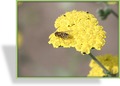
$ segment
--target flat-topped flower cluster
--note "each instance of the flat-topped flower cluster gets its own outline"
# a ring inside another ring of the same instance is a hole
[[[55,24],[56,31],[52,33],[49,37],[49,39],[50,39],[48,43],[53,45],[54,48],[57,48],[61,46],[65,48],[67,48],[74,47],[75,49],[83,54],[89,54],[91,49],[101,50],[102,47],[105,43],[106,33],[103,29],[103,27],[99,25],[97,19],[93,16],[95,15],[90,14],[89,12],[73,10],[74,11],[68,12],[67,12],[56,19]],[[68,37],[67,38],[63,38],[55,35],[55,32],[67,33],[68,35]]]

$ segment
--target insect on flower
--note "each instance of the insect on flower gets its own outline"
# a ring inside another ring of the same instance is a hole
[[[61,31],[59,32],[55,32],[55,36],[63,39],[67,39],[71,37],[70,36],[67,32],[69,31]]]

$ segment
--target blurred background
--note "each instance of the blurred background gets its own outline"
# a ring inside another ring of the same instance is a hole
[[[49,35],[55,31],[54,24],[55,20],[61,15],[68,11],[76,10],[81,11],[87,11],[94,15],[98,20],[100,25],[104,27],[104,29],[107,33],[106,43],[100,51],[96,50],[91,51],[95,56],[100,55],[109,54],[118,55],[118,17],[117,17],[112,13],[105,19],[104,20],[100,18],[99,14],[97,14],[98,9],[104,9],[107,5],[101,2],[17,2],[17,11],[18,23],[17,21],[18,40],[19,43],[18,48],[18,58],[17,56],[18,64],[18,75],[19,77],[28,76],[76,76],[81,76],[86,77],[89,72],[90,68],[89,65],[91,58],[87,55],[81,55],[81,53],[76,51],[74,48],[67,48],[69,49],[61,48],[56,48],[58,49],[53,48],[53,46],[48,44],[49,38],[48,40]],[[117,3],[111,4],[107,4],[111,10],[118,14],[118,5]]]

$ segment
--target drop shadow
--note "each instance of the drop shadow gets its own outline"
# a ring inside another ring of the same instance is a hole
[[[15,83],[16,84],[24,84],[22,83],[27,84],[29,83],[30,84],[44,83],[48,84],[52,83],[56,83],[57,85],[57,83],[61,84],[59,83],[64,84],[62,83],[66,84],[68,83],[73,84],[77,84],[75,83],[82,84],[97,84],[101,83],[101,82],[99,78],[80,78],[82,77],[76,78],[63,78],[65,77],[61,78],[57,77],[59,78],[52,78],[48,77],[50,78],[42,77],[27,77],[29,78],[23,77],[17,77],[17,55],[16,46],[7,45],[6,47],[6,45],[2,47],[3,49],[3,50],[5,57],[6,63],[8,67],[9,73],[11,74],[9,74],[11,78],[11,82]]]

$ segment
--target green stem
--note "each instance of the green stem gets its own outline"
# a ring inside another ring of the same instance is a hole
[[[117,19],[118,17],[118,15],[115,11],[111,10],[111,12]]]
[[[113,10],[109,7],[109,5],[105,3],[107,2],[102,2],[105,6],[106,7],[110,8],[111,10],[111,13],[117,18],[118,18],[118,14]]]
[[[93,53],[91,53],[89,54],[94,61],[101,67],[108,76],[112,76],[111,72],[106,69],[96,58],[96,57],[91,54]]]

